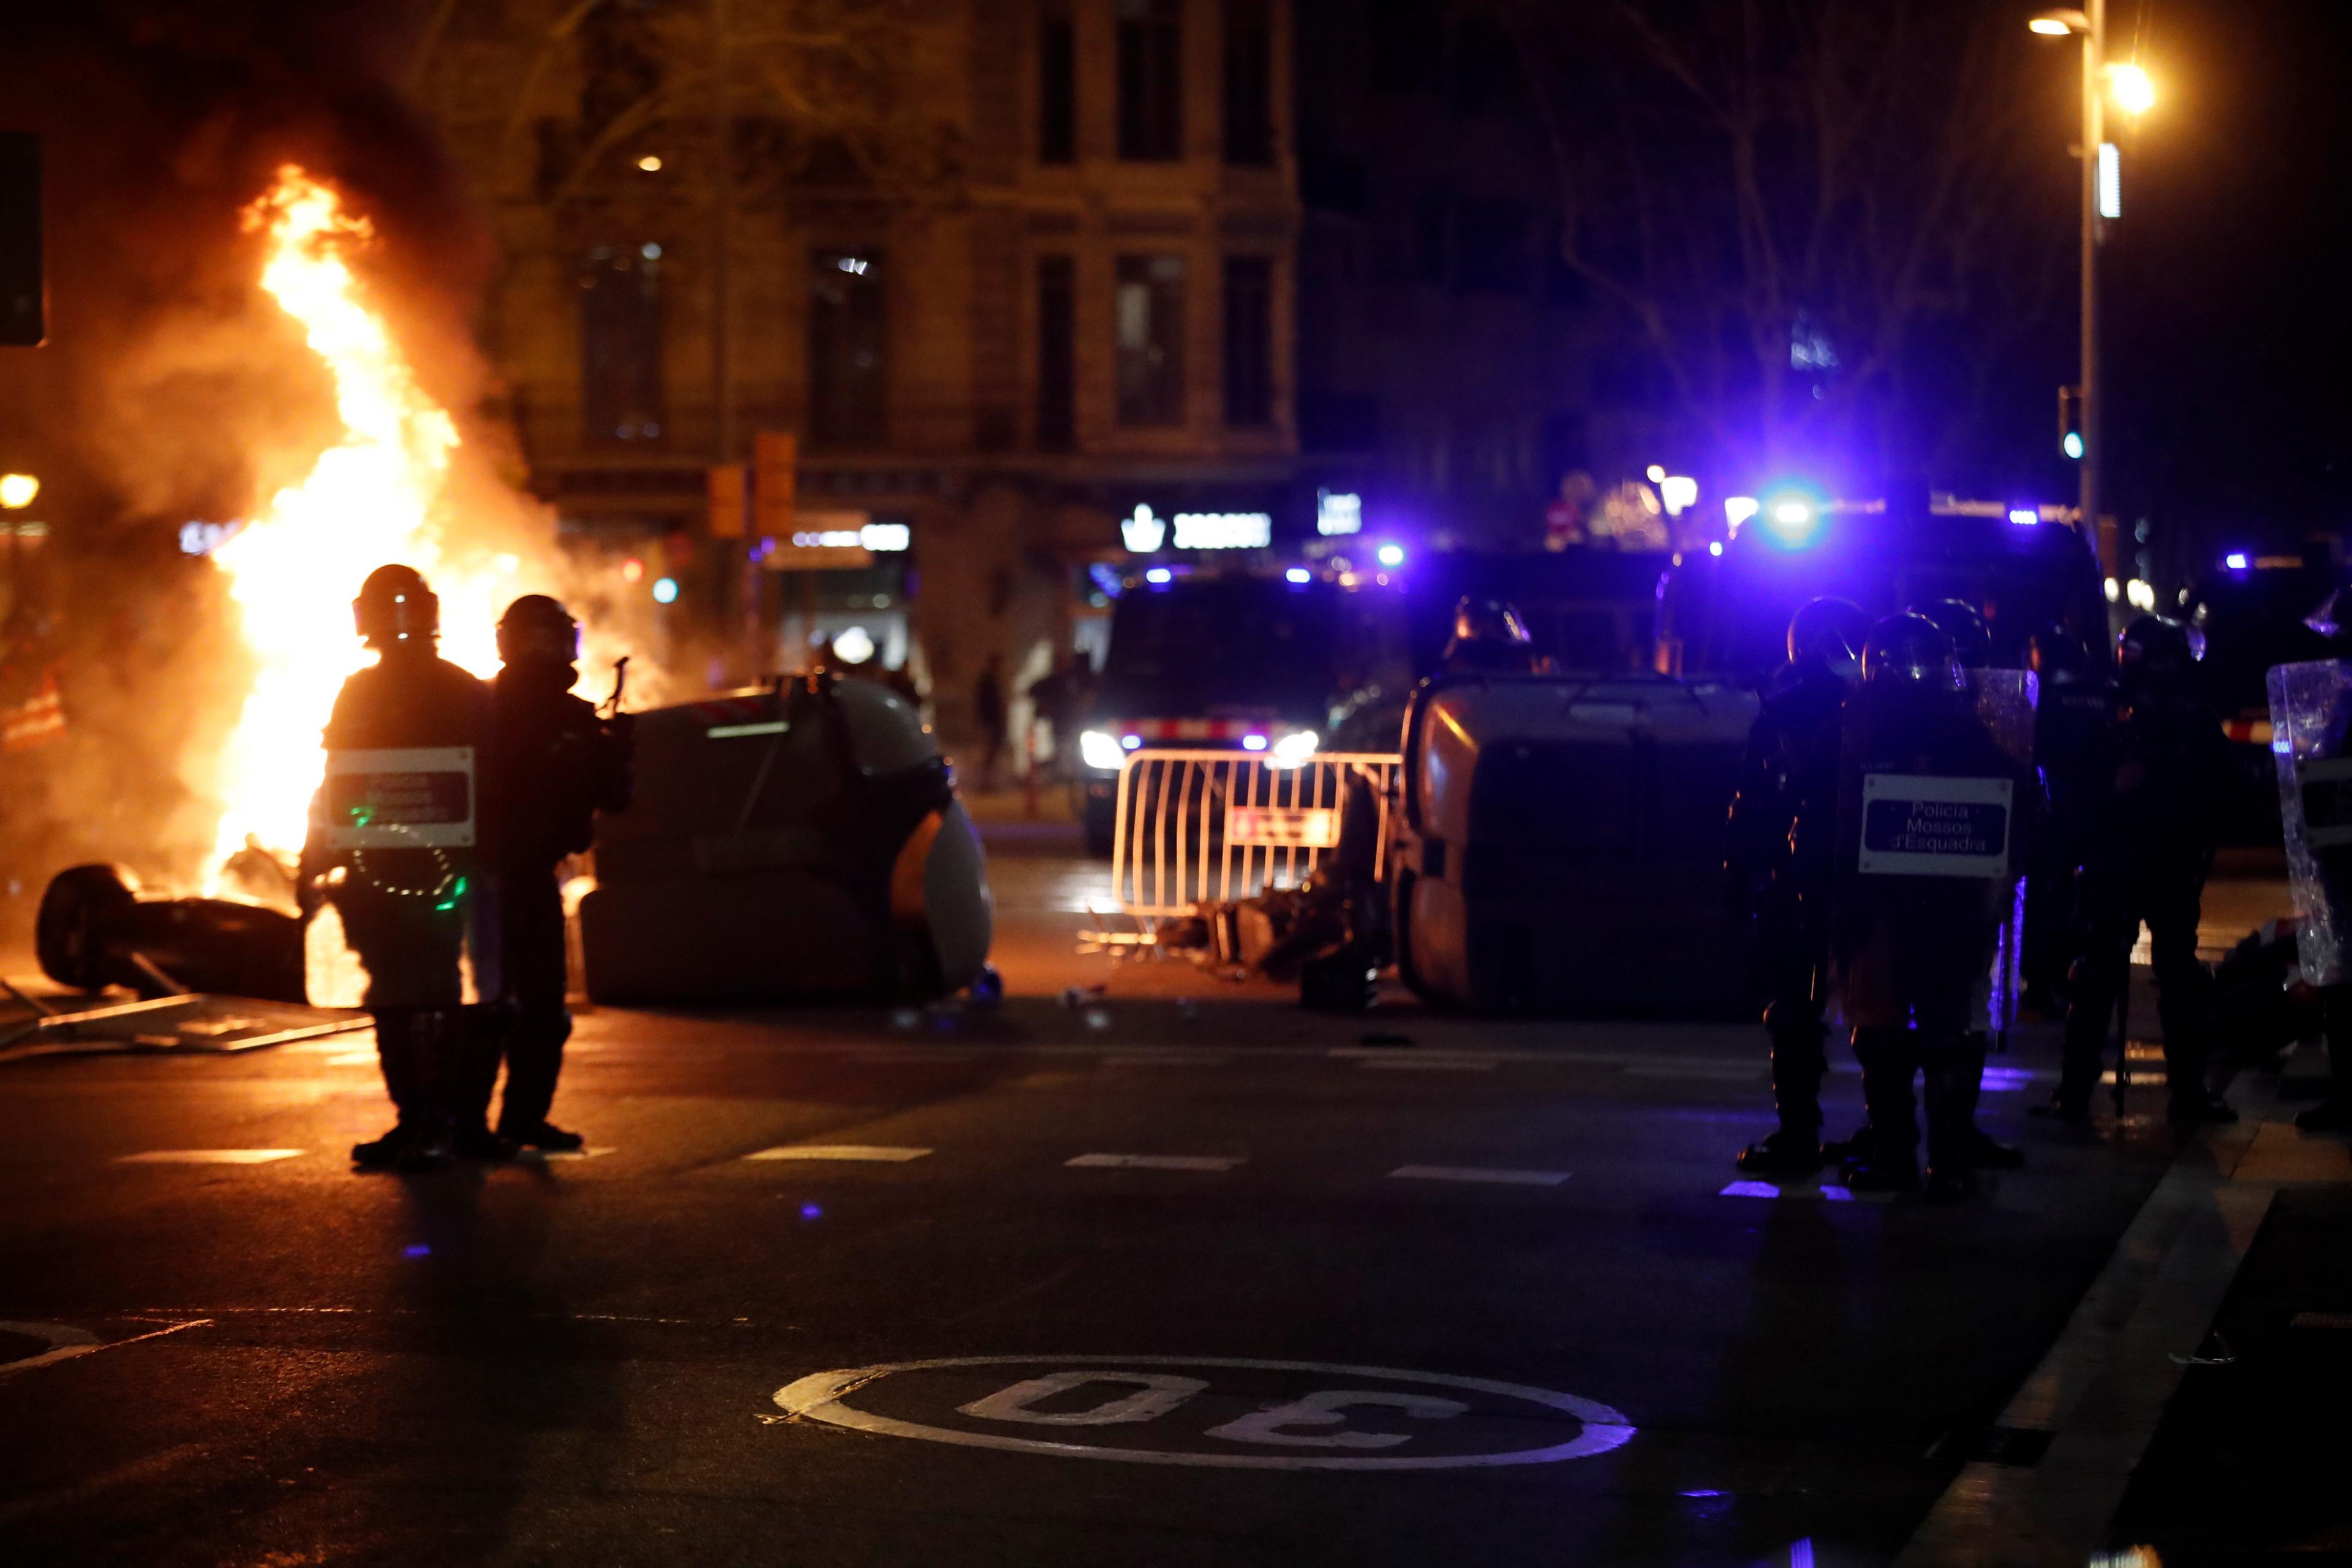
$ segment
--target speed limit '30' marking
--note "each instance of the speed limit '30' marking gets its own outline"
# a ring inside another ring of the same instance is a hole
[[[1628,1442],[1636,1429],[1619,1411],[1577,1395],[1496,1381],[1382,1368],[1285,1361],[1154,1356],[981,1356],[902,1362],[813,1373],[776,1392],[772,1401],[791,1415],[860,1431],[971,1447],[1086,1458],[1212,1468],[1276,1469],[1426,1469],[1550,1463],[1601,1454]]]

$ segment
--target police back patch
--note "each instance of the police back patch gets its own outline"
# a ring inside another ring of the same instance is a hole
[[[1984,879],[2007,878],[2013,784],[2008,779],[1870,773],[1863,778],[1863,821],[1858,868],[1863,874],[1946,877]]]

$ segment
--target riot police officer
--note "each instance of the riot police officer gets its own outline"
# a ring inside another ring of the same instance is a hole
[[[1986,687],[1994,678],[1987,673],[1991,664],[1991,638],[1987,624],[1977,607],[1959,598],[1947,597],[1914,606],[1914,612],[1926,617],[1952,639],[1955,658],[1980,703]],[[1981,1026],[1969,1029],[1964,1037],[1962,1073],[1969,1081],[1970,1138],[1974,1165],[1980,1168],[2017,1169],[2024,1163],[2022,1150],[1994,1139],[1974,1125],[1974,1100],[1990,1045],[1988,1031]]]
[[[1755,921],[1753,982],[1770,1047],[1778,1129],[1738,1156],[1738,1169],[1755,1174],[1804,1174],[1824,1163],[1819,1087],[1825,1070],[1827,920],[1836,794],[1836,739],[1842,710],[1858,674],[1857,653],[1867,621],[1864,611],[1848,600],[1823,597],[1801,606],[1787,628],[1788,661],[1770,681],[1749,734],[1728,818],[1727,892],[1737,915]]]
[[[1456,604],[1454,633],[1441,654],[1444,669],[1449,673],[1538,673],[1546,663],[1537,652],[1524,620],[1512,606],[1496,600],[1476,600],[1465,595]]]
[[[1863,1068],[1869,1127],[1845,1170],[1850,1186],[1891,1192],[1920,1186],[1911,1079],[1924,1076],[1931,1199],[1953,1201],[1971,1191],[1977,1157],[1971,1116],[1979,1068],[1966,1041],[1990,963],[2033,793],[2032,779],[1988,731],[1949,637],[1925,616],[1905,613],[1879,622],[1864,645],[1862,683],[1842,722],[1832,973]]]
[[[456,1153],[496,1157],[496,1143],[459,1135],[457,1102],[464,1072],[461,967],[475,814],[472,769],[484,736],[488,693],[475,676],[437,657],[438,600],[422,576],[409,566],[386,565],[369,574],[353,604],[355,628],[379,660],[350,677],[339,694],[324,733],[330,776],[314,803],[298,885],[306,913],[331,897],[340,915],[347,942],[365,968],[381,1067],[399,1120],[386,1135],[354,1146],[352,1158],[361,1166],[430,1167]],[[411,768],[419,750],[447,759],[442,774],[369,771]],[[379,776],[396,780],[391,794],[368,795]],[[404,788],[410,810],[386,809]]]
[[[513,601],[498,624],[497,641],[503,666],[491,685],[491,740],[483,801],[489,863],[478,922],[488,1039],[467,1108],[474,1124],[484,1120],[501,1055],[507,1070],[496,1135],[520,1145],[554,1151],[577,1151],[583,1140],[547,1121],[572,1025],[568,1010],[565,922],[557,873],[560,861],[590,847],[594,813],[625,809],[630,796],[629,731],[625,717],[603,718],[592,704],[572,694],[579,652],[579,626],[560,601],[534,594]]]
[[[2236,1121],[2236,1115],[2206,1084],[2209,974],[2196,954],[2202,890],[2214,852],[2231,768],[2219,718],[2190,689],[2194,652],[2187,629],[2173,620],[2144,615],[2128,625],[2119,641],[2112,769],[2096,801],[2082,879],[2084,948],[2067,1018],[2063,1073],[2051,1109],[2062,1121],[2087,1123],[2107,1035],[2128,977],[2129,953],[2143,921],[2150,931],[2169,1093],[2169,1119],[2178,1127]]]
[[[2076,952],[2076,883],[2096,808],[2114,765],[2109,747],[2114,700],[2105,677],[2093,667],[2081,641],[2061,625],[2038,626],[2027,644],[2028,665],[2040,681],[2035,722],[2035,757],[2051,807],[2028,874],[2022,962],[2025,1004],[2045,1016],[2059,1016]]]

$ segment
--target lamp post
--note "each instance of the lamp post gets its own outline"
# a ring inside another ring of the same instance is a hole
[[[2052,10],[2032,16],[2028,26],[2037,35],[2053,37],[2079,36],[2083,44],[2081,101],[2080,373],[2080,517],[2089,537],[2096,543],[2102,507],[2104,395],[2101,384],[2097,276],[2098,248],[2103,237],[2100,194],[2106,95],[2114,90],[2119,107],[2135,115],[2151,105],[2153,94],[2147,76],[2136,64],[2109,68],[2105,57],[2105,0],[2087,0],[2086,8]]]

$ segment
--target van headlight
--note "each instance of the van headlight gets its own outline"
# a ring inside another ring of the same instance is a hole
[[[1279,768],[1296,768],[1303,765],[1314,756],[1319,744],[1319,736],[1314,731],[1297,731],[1279,738],[1272,745],[1269,759],[1270,765]]]
[[[1080,733],[1078,748],[1081,761],[1088,768],[1107,772],[1118,772],[1122,764],[1124,753],[1118,742],[1113,735],[1099,731],[1088,730]]]

